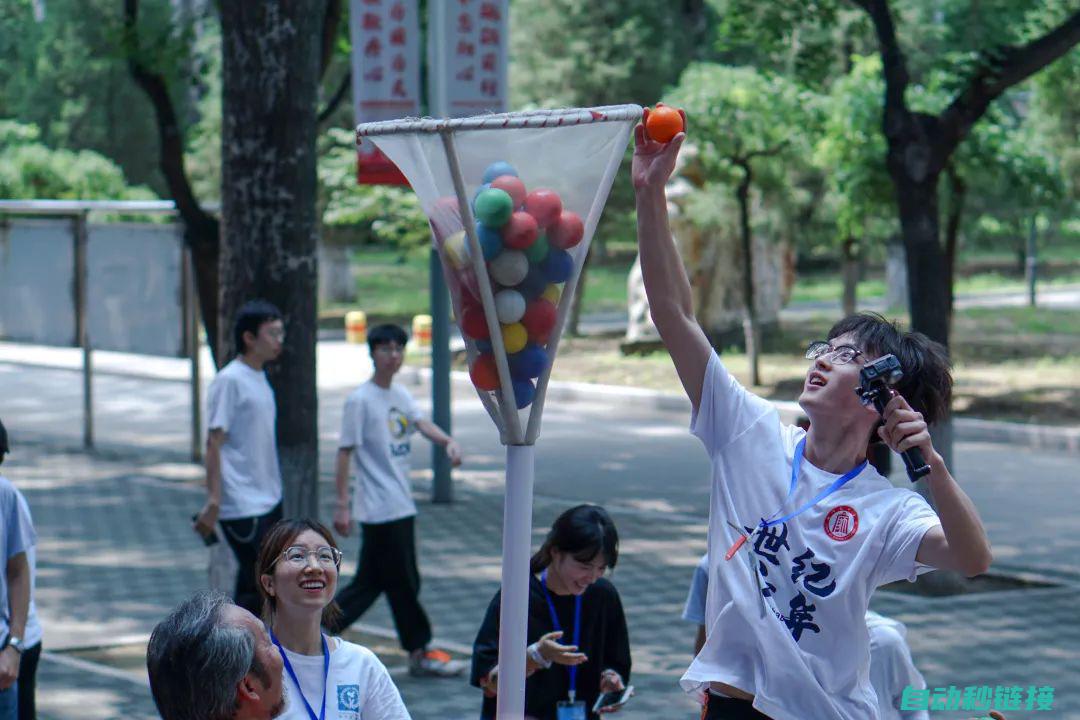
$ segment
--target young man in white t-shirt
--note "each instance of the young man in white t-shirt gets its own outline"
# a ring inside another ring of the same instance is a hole
[[[262,609],[254,575],[260,543],[268,528],[282,517],[282,485],[276,441],[276,400],[265,372],[265,366],[280,356],[285,335],[281,312],[269,302],[256,300],[244,304],[238,312],[234,327],[234,340],[238,356],[219,371],[208,391],[208,434],[206,454],[207,501],[195,519],[194,530],[204,537],[211,536],[218,521],[238,563],[234,602],[258,617]]]
[[[915,665],[906,641],[906,628],[902,622],[881,615],[872,611],[866,611],[865,620],[869,634],[870,658],[870,681],[877,697],[879,720],[930,720],[927,710],[900,711],[903,692],[906,687],[926,689],[926,681]],[[706,638],[705,612],[708,587],[708,554],[704,554],[695,568],[681,619],[697,625],[694,649],[694,655],[698,654],[704,646]]]
[[[748,392],[728,374],[695,318],[686,271],[669,231],[665,190],[685,134],[680,132],[669,144],[649,139],[643,124],[636,127],[632,177],[636,195],[640,262],[651,314],[693,407],[691,430],[703,443],[712,465],[709,542],[711,592],[706,607],[707,642],[680,681],[684,689],[707,701],[705,718],[773,718],[777,720],[862,720],[879,715],[869,677],[869,635],[863,619],[874,588],[936,567],[979,575],[991,565],[991,549],[979,516],[933,447],[927,426],[947,410],[951,382],[945,350],[919,334],[905,334],[878,316],[854,316],[836,324],[825,342],[811,346],[812,363],[799,401],[811,424],[809,432],[782,423],[772,404]],[[866,463],[866,444],[874,431],[896,452],[919,447],[931,470],[926,479],[938,511],[912,490],[894,487]],[[856,395],[863,365],[887,354],[897,355],[905,375],[882,418]]]
[[[408,390],[392,380],[401,367],[408,335],[396,325],[380,325],[369,331],[368,342],[374,366],[373,377],[350,394],[345,405],[336,464],[337,503],[333,521],[336,531],[348,537],[354,521],[359,523],[362,537],[358,571],[350,584],[339,591],[336,601],[343,613],[333,629],[338,633],[354,623],[385,591],[403,649],[410,653],[410,671],[415,675],[457,675],[465,668],[462,663],[451,660],[445,652],[428,648],[432,638],[431,624],[419,600],[420,582],[415,545],[415,507],[409,477],[410,436],[416,431],[445,448],[453,467],[461,465],[462,455],[457,442],[421,414]],[[356,473],[351,508],[349,497],[349,468],[355,460]]]
[[[0,575],[0,720],[18,720],[18,681],[24,652],[30,647],[26,635],[32,584],[32,572],[27,554],[36,545],[36,535],[32,526],[20,510],[18,492],[8,479],[0,475],[0,556],[3,560],[4,570]],[[0,422],[0,464],[9,449],[6,429]]]

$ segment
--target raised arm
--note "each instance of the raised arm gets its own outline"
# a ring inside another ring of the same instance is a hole
[[[693,312],[690,282],[669,228],[665,186],[673,171],[678,152],[686,136],[681,132],[669,143],[657,143],[647,135],[643,121],[635,129],[635,146],[632,168],[632,175],[636,196],[639,252],[643,281],[653,321],[672,359],[683,386],[696,411],[700,403],[705,372],[711,352],[711,347]]]

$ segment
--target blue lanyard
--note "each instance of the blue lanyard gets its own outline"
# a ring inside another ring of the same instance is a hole
[[[795,491],[799,474],[804,456],[806,438],[804,436],[797,445],[793,457],[790,486],[788,494],[781,506],[768,520],[762,518],[758,529],[763,529],[786,522],[807,510],[840,488],[863,471],[867,464],[866,460],[840,477],[800,508],[780,518],[776,517],[791,498]]]
[[[330,656],[325,635],[321,635],[324,664],[324,672],[322,706],[317,717],[304,695],[302,688],[287,656],[286,652],[271,630],[270,636],[273,642],[277,647],[282,658],[285,669],[296,686],[304,706],[312,720],[325,720],[326,694],[326,689]]]
[[[545,569],[540,576],[541,584],[547,603],[554,629],[561,633],[562,629],[551,596],[548,591],[546,581],[547,572]],[[580,653],[580,624],[582,600],[582,595],[575,595],[575,605],[573,639],[573,644],[578,647]],[[576,681],[578,666],[573,665],[569,667],[569,699],[573,703],[576,693]]]

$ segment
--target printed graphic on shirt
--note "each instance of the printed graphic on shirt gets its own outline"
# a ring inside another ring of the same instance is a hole
[[[835,507],[827,513],[824,522],[824,530],[831,539],[838,541],[845,541],[854,537],[858,529],[859,521],[857,512],[854,508],[845,505]]]
[[[779,555],[785,550],[792,553],[786,522],[775,526],[757,529],[744,526],[746,532],[754,538],[752,552],[758,557],[757,570],[763,585],[761,589],[762,596],[768,598],[778,594],[781,600],[787,598],[788,615],[774,610],[774,614],[788,628],[797,643],[805,630],[820,634],[820,628],[814,621],[814,614],[817,608],[813,597],[826,598],[836,590],[836,580],[831,578],[831,566],[825,562],[817,562],[814,550],[808,546],[792,558],[790,566],[790,584],[784,576]],[[851,507],[843,507],[853,515],[857,528],[857,517]],[[810,593],[809,599],[804,591]]]
[[[409,424],[408,415],[404,412],[395,406],[391,406],[388,413],[388,424],[392,441],[390,445],[390,449],[392,457],[400,457],[409,455],[411,448],[411,444],[408,438]]]
[[[359,718],[360,700],[359,685],[355,684],[338,684],[337,689],[338,706],[339,718],[343,719],[354,720]]]

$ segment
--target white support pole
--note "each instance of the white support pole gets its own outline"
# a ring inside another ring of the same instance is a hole
[[[506,487],[505,491],[499,647],[498,658],[499,675],[496,720],[521,720],[524,716],[526,656],[529,591],[529,566],[531,542],[534,463],[534,445],[508,445],[506,456]]]

